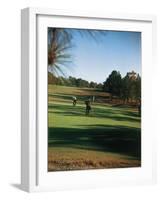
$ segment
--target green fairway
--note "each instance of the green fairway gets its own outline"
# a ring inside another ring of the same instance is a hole
[[[48,88],[48,171],[67,170],[89,169],[104,168],[135,167],[141,166],[141,119],[138,114],[138,109],[127,106],[120,106],[108,104],[109,94],[96,89],[70,87],[49,85]],[[85,116],[85,106],[84,101],[91,96],[95,96],[95,101],[92,105],[92,109],[89,116]],[[72,96],[76,96],[78,100],[76,106],[72,106]]]

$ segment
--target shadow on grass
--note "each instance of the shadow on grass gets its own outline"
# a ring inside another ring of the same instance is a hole
[[[98,124],[94,125],[82,126],[82,128],[48,128],[48,143],[49,147],[61,147],[65,148],[67,147],[80,149],[93,150],[101,151],[106,152],[112,152],[131,156],[140,159],[141,157],[141,130],[138,128],[134,128],[123,126],[110,126]]]
[[[128,111],[125,109],[117,109],[106,107],[102,108],[98,108],[94,106],[92,106],[92,111],[91,109],[90,115],[91,117],[95,117],[109,119],[120,121],[127,121],[136,122],[140,122],[140,117],[138,117],[138,112]],[[47,112],[64,116],[84,116],[85,114],[85,106],[76,106],[74,107],[71,105],[54,104],[54,105],[48,105],[49,111]]]

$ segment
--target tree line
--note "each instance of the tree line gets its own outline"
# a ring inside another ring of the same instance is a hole
[[[103,91],[109,92],[113,98],[114,96],[118,97],[124,100],[124,102],[135,101],[140,102],[141,98],[141,79],[140,75],[134,72],[135,71],[129,72],[123,77],[121,75],[119,71],[115,71],[114,69],[103,84]]]
[[[113,70],[103,83],[99,83],[91,81],[91,82],[88,81],[81,78],[77,78],[70,76],[68,78],[61,76],[57,77],[52,74],[53,73],[48,72],[48,83],[51,84],[66,86],[75,87],[79,87],[96,88],[102,90],[102,91],[110,93],[112,99],[118,97],[116,98],[122,99],[126,104],[126,102],[135,101],[139,102],[141,98],[141,79],[140,75],[134,72],[135,71],[129,72],[123,77],[121,75],[119,71]]]
[[[103,88],[103,84],[101,83],[94,82],[92,81],[90,82],[81,78],[77,78],[70,76],[68,78],[61,76],[57,77],[52,74],[53,73],[48,72],[48,83],[51,84],[66,86],[77,87],[81,87],[94,88],[98,88],[102,89]]]

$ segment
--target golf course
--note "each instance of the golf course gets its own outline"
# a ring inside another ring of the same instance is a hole
[[[136,167],[141,167],[141,117],[139,116],[137,107],[124,104],[118,104],[110,103],[109,98],[110,98],[109,93],[95,88],[90,88],[70,87],[51,84],[48,84],[48,171],[63,171],[70,170],[93,169],[115,168]],[[91,103],[91,110],[88,116],[85,113],[85,101],[93,96],[96,98]],[[75,106],[73,106],[72,97],[77,96],[77,102]]]

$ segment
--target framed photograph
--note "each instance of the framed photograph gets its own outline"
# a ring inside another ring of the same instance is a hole
[[[50,191],[66,189],[106,187],[111,185],[156,183],[155,156],[155,134],[153,130],[154,123],[152,98],[152,74],[155,69],[155,16],[149,16],[129,15],[119,14],[82,12],[32,8],[22,9],[21,26],[21,40],[22,48],[21,63],[22,67],[21,74],[22,90],[21,108],[22,114],[21,131],[22,135],[21,144],[21,188],[29,192],[36,191]]]

